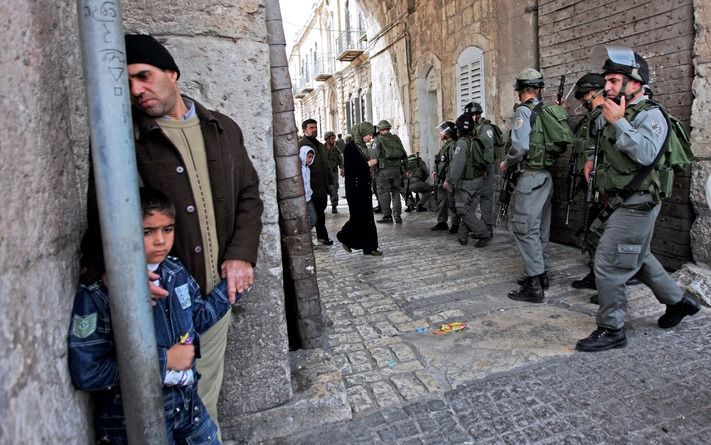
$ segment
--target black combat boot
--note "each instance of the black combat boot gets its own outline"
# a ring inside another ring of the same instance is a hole
[[[540,276],[527,277],[528,278],[524,285],[523,284],[519,290],[510,291],[507,296],[513,300],[534,303],[544,303],[544,292],[541,284],[541,280]]]
[[[489,242],[493,239],[493,235],[494,234],[490,233],[486,235],[483,237],[477,239],[479,240],[475,243],[475,247],[480,248],[484,247],[489,244]]]
[[[543,274],[539,275],[541,283],[542,288],[546,291],[549,287],[549,279],[546,271]],[[518,278],[516,283],[522,286],[525,285],[525,284],[529,278],[529,277],[524,274],[524,275]]]
[[[448,228],[449,228],[446,222],[438,222],[435,226],[431,227],[430,231],[431,230],[433,231],[448,230]]]
[[[578,280],[574,280],[571,284],[572,287],[576,289],[591,289],[596,290],[596,287],[594,270],[590,270],[590,272],[584,277]]]
[[[596,294],[592,296],[591,296],[589,301],[593,304],[598,305],[600,304],[599,300],[599,296],[600,295]]]
[[[408,205],[405,210],[406,213],[409,213],[415,210],[415,207],[411,205]]]
[[[578,341],[575,348],[580,351],[593,352],[601,351],[626,346],[626,336],[623,328],[614,330],[598,326],[596,330],[594,331],[587,337]]]
[[[449,232],[451,234],[457,234],[459,230],[459,226],[458,224],[454,224],[450,227]]]
[[[399,216],[394,216],[394,222],[398,224],[402,224],[403,221],[401,217]]]
[[[427,208],[423,205],[418,205],[416,209],[417,212],[426,212],[427,210]]]
[[[377,223],[393,224],[393,220],[392,216],[385,216],[381,219],[377,220]]]
[[[666,312],[658,320],[658,324],[660,328],[667,329],[671,328],[679,324],[684,317],[688,315],[693,315],[699,312],[700,308],[700,304],[694,299],[685,293],[681,301],[673,305],[666,305]]]

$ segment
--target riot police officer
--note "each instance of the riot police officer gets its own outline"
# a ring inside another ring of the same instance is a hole
[[[449,172],[444,184],[445,189],[454,188],[455,207],[460,219],[458,238],[460,245],[467,245],[470,231],[477,240],[476,247],[484,247],[493,238],[483,221],[476,216],[476,209],[479,204],[484,181],[489,165],[493,160],[493,154],[487,152],[486,148],[481,141],[473,136],[475,124],[470,114],[464,113],[457,118],[456,125],[459,137],[450,165]]]
[[[651,252],[650,247],[655,221],[660,210],[659,175],[654,169],[645,167],[656,164],[670,128],[667,120],[657,104],[649,101],[642,87],[649,82],[649,69],[645,59],[628,47],[603,46],[595,49],[592,58],[603,70],[606,97],[600,119],[604,124],[595,182],[598,191],[605,196],[606,207],[595,221],[605,224],[595,255],[594,270],[600,305],[596,318],[597,328],[587,337],[577,342],[576,349],[583,351],[601,351],[626,345],[624,323],[627,307],[626,282],[634,276],[651,288],[656,298],[667,307],[665,313],[657,320],[660,328],[670,328],[677,325],[685,316],[694,314],[700,310],[699,303],[682,291]],[[593,168],[593,161],[586,161],[584,172],[588,179]]]
[[[491,121],[482,116],[483,112],[482,106],[477,102],[470,102],[465,107],[464,112],[471,115],[475,124],[475,128],[473,133],[495,157],[495,142],[497,131],[494,127]],[[496,178],[496,166],[492,161],[489,165],[483,184],[479,208],[480,206],[481,217],[490,233],[493,237],[493,206],[494,190]]]
[[[436,127],[439,131],[440,140],[444,143],[443,144],[435,159],[435,168],[432,173],[433,180],[435,184],[437,215],[437,224],[431,228],[432,231],[445,230],[450,229],[447,223],[449,214],[451,216],[452,226],[456,225],[458,231],[459,219],[454,212],[450,210],[450,199],[449,192],[443,186],[445,180],[449,169],[450,159],[450,152],[454,152],[457,138],[455,122],[446,121],[441,123]]]
[[[548,288],[548,277],[546,272],[549,267],[549,240],[551,216],[551,201],[553,190],[553,182],[551,174],[539,164],[531,163],[528,159],[538,159],[542,157],[538,151],[543,149],[542,135],[538,133],[532,134],[531,119],[532,110],[541,102],[540,95],[544,85],[544,79],[541,73],[531,68],[522,71],[516,76],[515,87],[520,101],[515,107],[513,124],[511,134],[510,149],[500,166],[502,172],[517,165],[521,172],[517,181],[512,221],[513,234],[522,256],[525,266],[525,276],[522,280],[520,289],[511,291],[508,295],[511,299],[541,304],[544,300],[544,287]]]

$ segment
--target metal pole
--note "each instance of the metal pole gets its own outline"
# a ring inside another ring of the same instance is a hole
[[[147,283],[145,256],[142,238],[142,225],[138,191],[138,182],[126,66],[124,35],[121,19],[120,0],[77,0],[81,44],[86,91],[88,100],[93,162],[109,293],[112,323],[120,373],[120,383],[129,444],[167,444],[161,383],[152,311]]]

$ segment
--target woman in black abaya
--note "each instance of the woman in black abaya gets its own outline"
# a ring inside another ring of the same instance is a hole
[[[366,143],[372,139],[374,131],[374,125],[368,122],[363,122],[354,126],[351,131],[354,140],[346,144],[343,154],[346,197],[348,203],[350,218],[338,233],[337,238],[348,252],[354,249],[362,249],[365,255],[381,256],[382,252],[378,248],[377,232],[372,209],[371,186],[371,167],[377,163],[376,158],[372,160]]]

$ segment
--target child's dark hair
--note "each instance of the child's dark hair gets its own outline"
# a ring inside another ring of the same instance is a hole
[[[141,187],[139,191],[141,204],[142,214],[144,218],[156,212],[162,213],[174,219],[176,212],[175,207],[165,194],[159,191],[148,187]]]

